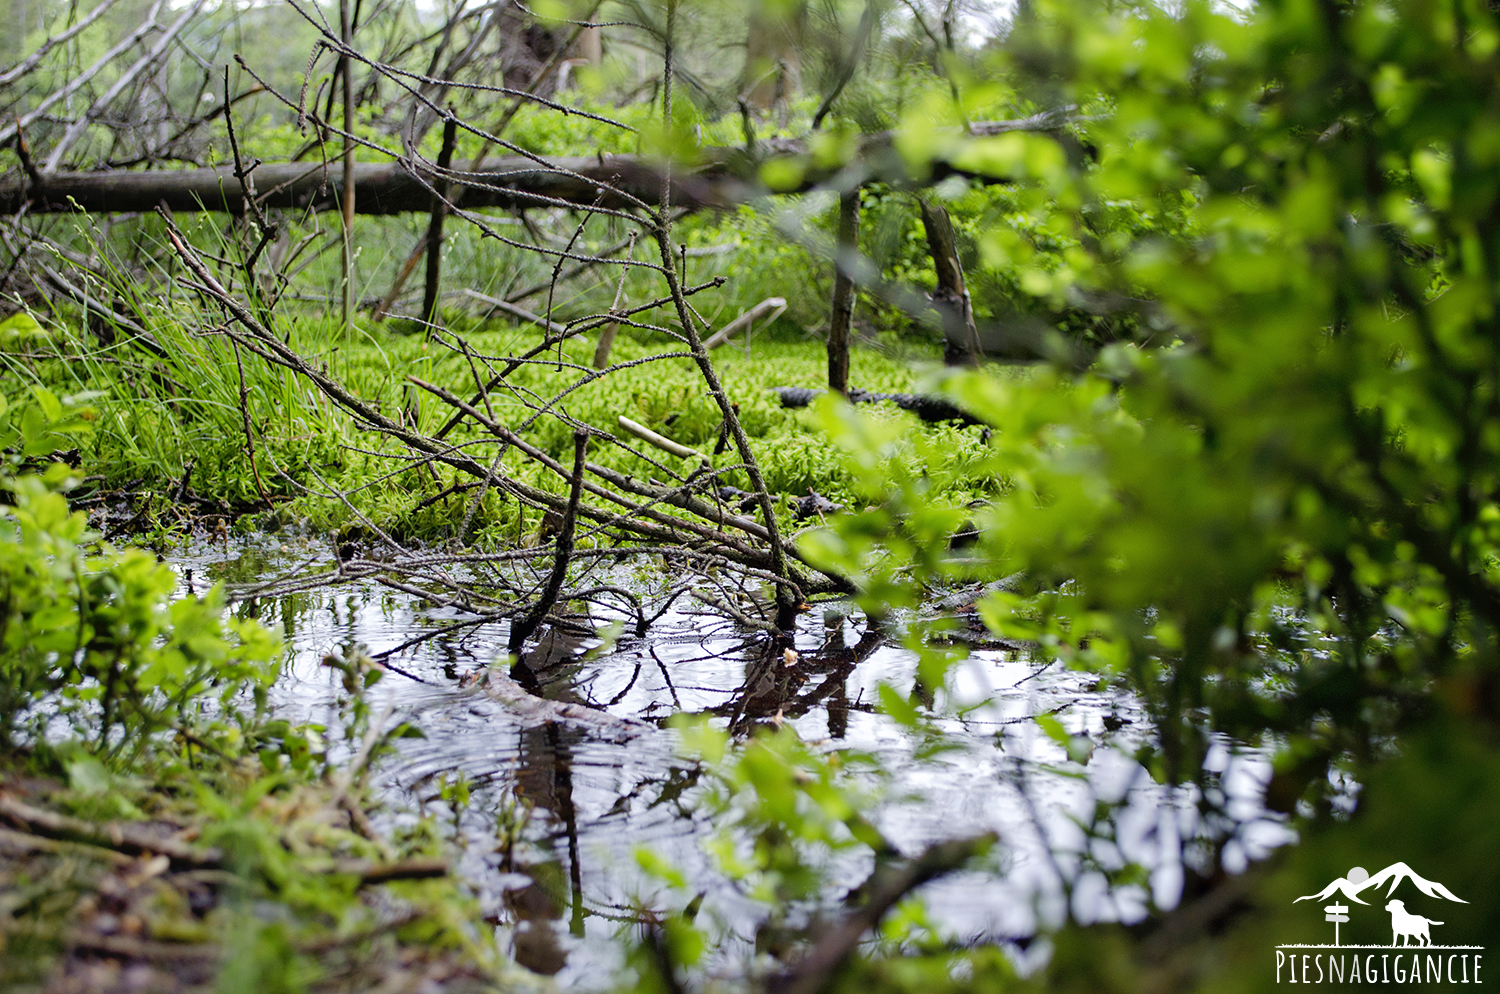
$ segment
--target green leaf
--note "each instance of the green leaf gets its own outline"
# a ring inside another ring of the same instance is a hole
[[[62,405],[56,395],[46,388],[40,385],[33,385],[32,392],[46,419],[50,422],[56,422],[62,418]]]
[[[46,331],[29,312],[21,311],[0,322],[0,347],[19,345],[35,339],[46,338]]]
[[[878,690],[882,711],[896,721],[908,727],[915,727],[920,720],[920,714],[917,708],[909,698],[902,695],[889,684],[883,682],[879,684]]]

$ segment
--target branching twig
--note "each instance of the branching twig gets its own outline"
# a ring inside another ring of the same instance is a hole
[[[815,994],[826,986],[836,970],[854,950],[862,935],[877,925],[886,912],[908,893],[930,880],[962,868],[971,859],[989,849],[997,839],[992,832],[978,837],[933,844],[917,857],[902,864],[877,870],[865,887],[868,896],[864,904],[823,937],[799,960],[785,972],[771,979],[767,986],[771,994]]]

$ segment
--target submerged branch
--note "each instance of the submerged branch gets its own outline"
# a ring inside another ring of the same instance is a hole
[[[876,925],[897,902],[917,887],[938,877],[960,869],[970,860],[988,850],[997,839],[992,832],[972,838],[948,841],[931,845],[917,857],[896,866],[878,869],[866,885],[868,897],[864,905],[851,913],[837,926],[816,943],[811,950],[785,972],[771,979],[766,987],[771,994],[815,994],[826,986],[838,968],[854,950],[861,937]]]

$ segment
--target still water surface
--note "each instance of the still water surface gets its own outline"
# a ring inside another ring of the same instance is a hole
[[[527,659],[545,695],[653,726],[635,735],[581,725],[540,723],[465,685],[504,655],[508,626],[490,623],[434,637],[388,656],[392,671],[372,690],[372,710],[390,722],[409,721],[425,732],[379,762],[374,780],[388,807],[384,828],[398,832],[421,812],[433,815],[464,849],[461,872],[473,885],[501,943],[526,967],[579,990],[604,986],[621,962],[620,943],[643,908],[678,908],[695,894],[726,935],[709,966],[710,972],[741,977],[755,962],[765,910],[720,874],[703,843],[724,829],[700,803],[705,771],[684,753],[665,719],[680,712],[708,715],[723,727],[784,722],[808,744],[870,756],[865,788],[881,797],[871,820],[907,855],[933,842],[994,830],[1002,843],[987,867],[938,880],[922,890],[937,926],[955,941],[1006,941],[1024,970],[1047,953],[1031,936],[1065,918],[1137,920],[1151,902],[1175,905],[1185,852],[1207,830],[1229,838],[1223,857],[1232,871],[1292,838],[1283,820],[1259,807],[1268,765],[1260,752],[1217,744],[1214,824],[1205,825],[1195,790],[1157,785],[1132,755],[1150,736],[1148,719],[1134,700],[1116,692],[1100,693],[1090,675],[1032,663],[1023,649],[979,648],[959,666],[947,690],[917,698],[923,720],[911,729],[874,708],[883,682],[905,697],[914,690],[914,654],[874,637],[848,605],[824,605],[804,622],[791,666],[764,637],[677,603],[643,639],[624,635],[601,652],[600,641],[547,636]],[[321,659],[358,643],[377,656],[466,616],[367,580],[304,593],[242,601],[234,609],[283,634],[289,657],[272,703],[281,718],[339,727],[339,677]],[[337,566],[331,549],[301,540],[259,536],[227,545],[193,545],[171,558],[186,590]],[[829,911],[872,870],[868,856],[829,856]],[[671,895],[639,869],[635,850],[648,846],[684,871],[691,892]],[[1111,887],[1096,867],[1116,869],[1130,862],[1146,869],[1145,884]],[[470,803],[455,814],[439,792],[461,776],[471,789]],[[1044,732],[1038,715],[1051,715],[1075,738],[1067,747]],[[1084,829],[1101,811],[1108,815],[1093,832]]]

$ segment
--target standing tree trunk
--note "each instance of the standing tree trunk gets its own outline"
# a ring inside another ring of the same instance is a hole
[[[589,65],[596,68],[602,65],[603,59],[603,46],[602,29],[598,23],[598,17],[597,12],[588,19],[588,24],[578,36],[577,47],[580,55],[588,61]]]
[[[827,344],[828,366],[828,388],[847,397],[850,362],[849,355],[849,342],[855,299],[855,285],[848,273],[850,256],[857,252],[860,209],[860,191],[858,187],[839,197],[839,219],[835,257],[835,275],[830,326]]]
[[[427,254],[422,318],[430,325],[436,324],[438,317],[442,241],[444,222],[447,214],[450,183],[446,175],[450,166],[456,138],[457,119],[450,116],[444,124],[443,141],[437,162],[437,174],[435,178],[432,211],[428,230],[425,240]]]
[[[794,1],[786,6],[763,4],[753,5],[747,32],[746,55],[741,82],[741,97],[751,105],[763,109],[775,106],[784,109],[801,85],[801,55],[808,11],[806,2]]]
[[[945,343],[944,360],[947,365],[961,365],[966,354],[970,362],[977,364],[982,353],[970,296],[967,290],[952,223],[945,208],[924,198],[918,198],[924,228],[937,276],[937,285],[931,297],[943,319]]]

